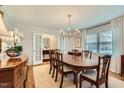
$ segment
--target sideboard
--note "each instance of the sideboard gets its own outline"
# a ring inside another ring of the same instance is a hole
[[[0,52],[1,54],[2,46],[2,39],[0,37]]]
[[[49,61],[50,60],[49,55],[49,51],[53,51],[53,49],[48,49],[50,50],[43,50],[43,61]]]
[[[16,58],[9,58],[4,60],[0,60],[0,88],[21,88],[25,87],[25,80],[27,79],[26,75],[27,77],[26,73],[27,75],[27,68],[28,56],[24,55],[20,56],[22,57]]]
[[[124,76],[124,55],[121,55],[121,76]]]

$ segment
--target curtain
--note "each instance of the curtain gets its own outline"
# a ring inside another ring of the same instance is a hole
[[[113,49],[113,51],[112,55],[113,53],[112,57],[110,69],[114,72],[116,73],[120,73],[121,65],[120,67],[121,62],[120,59],[120,55],[124,54],[124,28],[123,30],[124,26],[124,18],[122,15],[121,17],[114,19],[111,21],[112,33],[113,41],[112,45]]]
[[[65,45],[64,38],[61,34],[59,37],[58,44],[59,44],[59,48],[63,54],[64,52],[65,54],[64,48],[65,50]]]
[[[82,30],[82,50],[86,50],[86,30]]]

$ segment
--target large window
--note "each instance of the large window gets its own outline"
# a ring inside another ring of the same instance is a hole
[[[95,52],[103,54],[112,54],[112,31],[102,31],[104,32],[100,32],[87,34],[87,46],[86,47],[87,49],[92,51]]]

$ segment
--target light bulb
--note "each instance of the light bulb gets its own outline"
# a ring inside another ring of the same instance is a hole
[[[65,32],[63,32],[63,35],[65,35]]]
[[[62,32],[63,31],[59,31],[60,35]]]
[[[70,27],[66,28],[69,30],[67,31],[70,31]]]
[[[60,32],[60,35],[63,31],[63,30],[62,28],[59,32]]]
[[[79,29],[78,32],[79,33],[80,33]]]
[[[76,28],[76,31],[78,31],[78,28]]]

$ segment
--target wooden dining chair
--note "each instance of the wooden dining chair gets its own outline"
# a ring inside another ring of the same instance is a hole
[[[75,49],[73,51],[72,49],[72,54],[75,56],[80,56],[82,54],[78,51],[80,50]]]
[[[74,53],[75,56],[79,51],[76,49],[75,49],[71,51],[73,52],[71,53]]]
[[[85,51],[82,51],[82,56],[83,58],[87,58],[91,59],[92,55],[92,51],[87,50],[83,50]]]
[[[79,52],[77,51],[79,50],[76,49],[72,50],[72,52]]]
[[[81,89],[82,85],[82,81],[85,80],[91,83],[91,85],[96,85],[96,86],[98,89],[100,85],[104,83],[105,83],[105,87],[108,88],[108,76],[110,63],[111,59],[111,55],[107,55],[100,57],[99,55],[98,60],[99,58],[98,63],[98,64],[94,70],[86,71],[87,72],[82,72],[80,75],[80,83],[79,84],[81,85],[79,85]]]
[[[72,74],[73,72],[71,68],[65,65],[64,65],[62,61],[63,61],[63,54],[62,53],[58,53],[58,51],[55,55],[56,63],[57,67],[56,70],[56,74],[55,83],[57,81],[58,75],[58,71],[61,75],[61,79],[60,86],[58,87],[62,88],[64,76],[67,76],[68,74]]]
[[[56,66],[55,55],[57,52],[60,52],[60,50],[59,49],[55,49],[53,51],[49,51],[49,57],[50,57],[50,69],[49,69],[49,74],[51,74],[51,71],[52,71],[52,79],[54,77],[55,71],[57,67],[57,65]],[[52,70],[53,70],[53,71]]]
[[[50,64],[49,73],[50,75],[53,68],[54,56],[54,51],[49,51]]]

